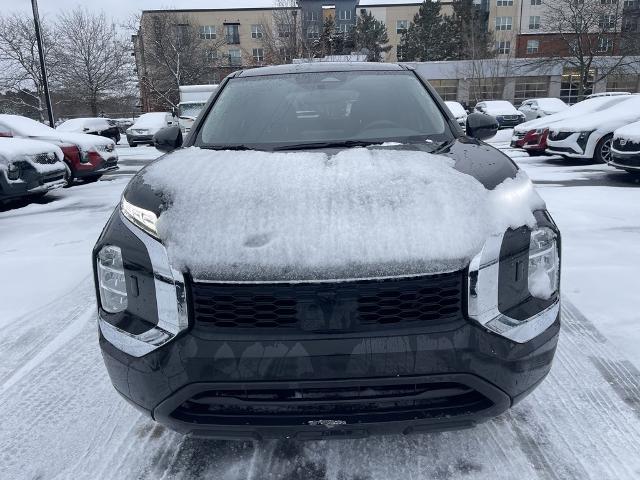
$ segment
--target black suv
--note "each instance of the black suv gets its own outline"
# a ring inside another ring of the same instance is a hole
[[[182,433],[226,439],[294,438],[299,439],[358,437],[376,433],[409,433],[469,427],[504,412],[531,392],[550,370],[559,334],[560,233],[542,202],[526,203],[535,192],[529,180],[507,156],[480,141],[493,136],[499,127],[491,116],[470,114],[465,135],[431,86],[413,68],[392,64],[313,63],[242,70],[227,77],[196,121],[184,144],[178,127],[168,127],[155,135],[156,147],[168,153],[133,177],[95,246],[93,254],[102,354],[114,387],[126,400],[155,420]],[[483,198],[501,198],[497,211],[512,218],[497,231],[483,230]]]

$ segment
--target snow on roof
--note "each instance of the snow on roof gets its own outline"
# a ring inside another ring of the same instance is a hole
[[[568,106],[565,102],[560,99],[556,98],[539,98],[535,100],[540,108],[545,111],[550,112],[557,112],[562,111],[568,108]]]
[[[640,143],[640,121],[631,123],[622,127],[617,129],[614,133],[614,138],[619,139],[625,139],[634,143]]]
[[[613,102],[607,105],[607,108],[597,110],[589,114],[572,117],[555,123],[550,126],[550,130],[557,132],[562,131],[577,132],[581,131],[602,130],[612,132],[620,127],[636,121],[640,120],[640,96],[596,97],[608,99]]]
[[[26,117],[16,115],[0,114],[0,122],[11,128],[11,130],[22,136],[43,136],[55,134],[55,130],[41,123]]]
[[[151,112],[140,115],[135,121],[134,127],[148,126],[150,127],[167,126],[167,115],[171,115],[166,112]]]
[[[206,151],[194,147],[178,151],[151,165],[143,174],[145,182],[162,191],[169,204],[158,220],[159,234],[175,267],[188,269],[195,277],[229,281],[258,280],[264,281],[366,278],[451,271],[463,268],[482,246],[489,234],[525,224],[534,225],[533,208],[544,206],[525,174],[521,174],[489,192],[475,178],[453,169],[454,161],[446,157],[394,148],[348,149],[333,156],[320,152],[310,152]]]
[[[94,130],[101,130],[108,129],[110,125],[108,123],[106,118],[78,118],[74,119],[71,119],[64,122],[55,129],[59,131],[74,132],[82,132],[84,128],[88,128]]]

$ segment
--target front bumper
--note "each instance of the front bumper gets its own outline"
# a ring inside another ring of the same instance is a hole
[[[39,173],[34,170],[26,170],[20,180],[12,181],[8,179],[5,172],[0,172],[0,199],[7,200],[26,196],[42,194],[55,189],[60,188],[66,185],[65,172],[64,166],[59,170],[55,170],[44,173]]]
[[[612,159],[608,164],[616,168],[625,170],[630,171],[640,172],[640,151],[636,152],[625,152],[617,150],[614,148],[612,148]]]
[[[498,116],[496,118],[498,122],[500,130],[501,129],[512,128],[517,126],[526,121],[522,118],[512,119],[507,119]]]
[[[118,345],[118,328],[100,317],[100,344],[107,369],[117,391],[141,411],[177,431],[206,437],[248,439],[294,437],[300,439],[365,436],[376,433],[406,433],[468,427],[500,414],[529,393],[549,373],[561,326],[557,309],[542,331],[530,340],[519,343],[491,332],[462,314],[442,324],[397,329],[383,326],[373,330],[343,333],[237,333],[197,321],[191,308],[183,323],[179,304],[192,305],[196,296],[195,288],[188,280],[183,284],[167,265],[145,264],[151,245],[161,245],[136,229],[131,229],[116,211],[95,249],[110,242],[119,243],[130,260],[136,262],[129,271],[137,276],[135,294],[147,299],[138,312],[142,318],[149,304],[160,313],[156,328],[150,330],[134,318],[118,323],[136,331],[129,339],[141,348],[127,355]],[[155,346],[140,341],[143,335],[164,332],[168,337],[156,336]]]
[[[152,145],[153,143],[153,135],[151,134],[145,135],[141,135],[131,134],[127,133],[127,142],[130,144],[147,144]]]

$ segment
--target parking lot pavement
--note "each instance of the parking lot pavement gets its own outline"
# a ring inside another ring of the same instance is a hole
[[[97,344],[95,300],[89,259],[91,248],[132,173],[158,155],[153,149],[119,147],[122,164],[132,171],[94,183],[56,191],[42,202],[0,212],[0,270],[14,281],[3,283],[0,317],[0,479],[77,479],[170,478],[350,480],[397,479],[582,479],[612,480],[640,478],[640,362],[637,345],[640,341],[636,273],[640,260],[640,191],[636,182],[603,165],[566,165],[556,159],[513,156],[538,185],[563,233],[563,326],[557,355],[550,375],[536,391],[508,413],[474,429],[454,432],[306,443],[280,442],[235,443],[184,438],[157,425],[126,404],[111,387]]]

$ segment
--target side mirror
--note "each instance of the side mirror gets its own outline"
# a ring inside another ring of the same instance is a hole
[[[531,105],[531,110],[535,111],[539,110],[539,107],[534,105],[532,107]]]
[[[467,135],[478,140],[485,140],[494,136],[495,136],[499,128],[499,124],[495,117],[488,115],[477,113],[472,113],[467,117],[466,130]]]
[[[171,152],[181,147],[183,142],[182,134],[179,126],[171,126],[160,129],[153,137],[153,142],[156,149],[166,153]]]

